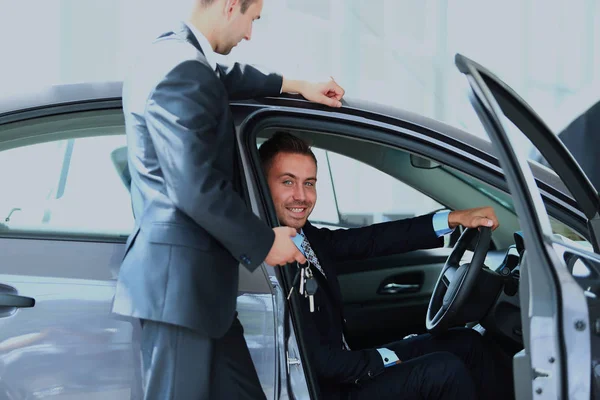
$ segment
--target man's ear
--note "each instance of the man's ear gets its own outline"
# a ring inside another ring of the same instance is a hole
[[[229,18],[233,15],[235,8],[240,6],[240,0],[226,0],[225,3],[224,7],[224,11],[225,15]]]

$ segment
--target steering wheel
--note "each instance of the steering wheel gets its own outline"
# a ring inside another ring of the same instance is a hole
[[[463,308],[483,266],[484,262],[491,240],[491,228],[486,227],[468,228],[464,231],[455,245],[438,278],[430,300],[426,316],[426,329],[433,334],[443,333],[452,326],[461,309]],[[477,238],[472,262],[460,265],[460,262],[470,244],[474,242]]]

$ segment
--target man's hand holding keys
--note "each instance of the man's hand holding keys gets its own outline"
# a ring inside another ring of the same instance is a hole
[[[298,262],[298,263],[302,264],[306,263],[306,259],[302,253],[298,249],[291,238],[298,234],[294,228],[286,227],[277,227],[273,229],[275,235],[275,239],[271,249],[268,254],[265,260],[265,263],[271,266],[282,266],[288,263]]]

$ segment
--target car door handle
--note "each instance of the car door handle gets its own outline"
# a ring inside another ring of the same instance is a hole
[[[35,299],[33,298],[12,294],[0,293],[0,307],[30,308],[35,306]]]
[[[392,294],[407,293],[411,293],[416,292],[420,290],[420,284],[405,284],[393,283],[389,283],[380,288],[377,294]]]

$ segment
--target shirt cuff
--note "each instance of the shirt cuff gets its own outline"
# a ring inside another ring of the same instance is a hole
[[[382,359],[385,368],[398,364],[400,361],[395,352],[386,348],[379,348],[377,349],[376,349],[379,353]]]
[[[437,236],[440,237],[450,233],[454,231],[454,229],[449,228],[448,223],[448,217],[451,211],[441,211],[433,214],[433,228]]]

